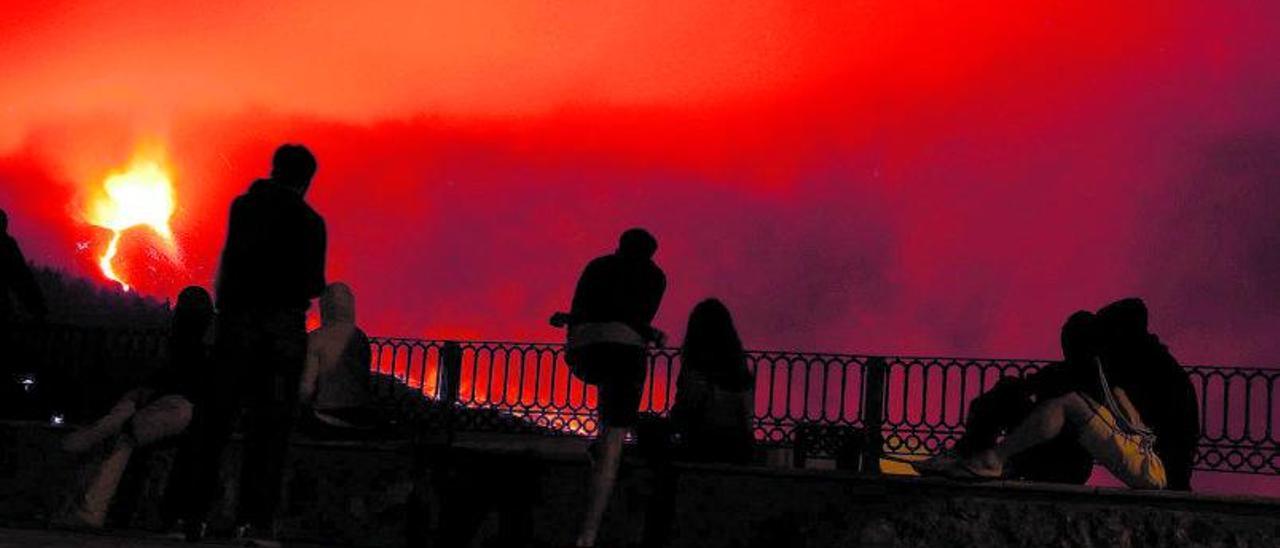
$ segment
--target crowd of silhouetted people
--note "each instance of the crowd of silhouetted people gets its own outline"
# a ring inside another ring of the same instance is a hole
[[[63,449],[74,453],[101,452],[88,466],[86,484],[60,522],[73,527],[101,527],[133,451],[164,442],[178,446],[163,507],[166,520],[190,541],[204,538],[228,441],[240,423],[244,436],[235,537],[258,545],[271,544],[290,434],[298,427],[320,435],[351,436],[379,428],[367,392],[371,358],[368,338],[357,325],[352,288],[325,280],[326,232],[324,220],[304,199],[318,164],[306,147],[285,144],[275,152],[270,177],[256,181],[233,202],[213,297],[199,286],[183,289],[174,307],[166,364],[146,382],[125,394],[106,415],[66,436]],[[1062,327],[1062,360],[1024,378],[1005,378],[971,404],[964,436],[952,450],[912,464],[921,474],[971,480],[1005,478],[1074,483],[1085,483],[1097,462],[1134,488],[1188,490],[1199,433],[1197,400],[1186,373],[1147,327],[1147,309],[1140,299],[1124,299],[1092,312],[1078,311]],[[665,334],[652,326],[668,282],[653,258],[659,246],[655,236],[637,227],[621,234],[616,250],[588,262],[577,283],[569,311],[553,314],[551,324],[566,329],[566,360],[574,377],[598,389],[598,437],[590,446],[591,484],[575,546],[594,546],[617,478],[625,440],[639,428],[653,442],[655,463],[689,460],[744,464],[754,460],[754,378],[729,309],[718,299],[705,299],[691,311],[683,341],[675,402],[661,427],[646,427],[638,413],[647,370],[648,346],[665,344]],[[44,305],[17,244],[6,233],[7,218],[0,212],[0,329],[6,329],[14,296],[33,317],[44,316]],[[308,334],[304,315],[318,298],[322,326]]]

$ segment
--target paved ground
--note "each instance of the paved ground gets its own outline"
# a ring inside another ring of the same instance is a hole
[[[46,530],[10,529],[0,528],[0,548],[66,548],[75,547],[98,548],[176,548],[198,546],[234,546],[234,544],[214,542],[195,545],[182,542],[176,539],[167,539],[137,531],[124,531],[107,534],[93,534]],[[298,547],[321,548],[322,545],[285,543],[285,546]]]

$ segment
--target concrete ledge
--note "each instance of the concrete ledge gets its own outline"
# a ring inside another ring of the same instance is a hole
[[[910,477],[870,476],[824,470],[680,464],[659,471],[632,459],[623,471],[604,526],[602,546],[634,546],[647,535],[673,547],[978,546],[1280,546],[1280,500],[1006,482],[966,484]],[[281,511],[283,533],[295,540],[363,546],[560,546],[571,541],[585,501],[586,472],[584,439],[461,434],[452,450],[433,445],[415,446],[405,441],[341,442],[298,440],[293,447]],[[36,526],[48,518],[74,486],[77,463],[56,449],[62,430],[35,423],[0,423],[0,524]],[[154,526],[169,454],[159,450],[144,481],[132,527]],[[238,447],[232,446],[224,473],[227,483],[215,526],[228,526],[236,488]]]

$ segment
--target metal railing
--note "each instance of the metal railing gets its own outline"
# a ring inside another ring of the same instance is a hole
[[[970,402],[1002,378],[1023,376],[1046,365],[1048,361],[942,358],[757,351],[747,353],[755,380],[755,434],[759,445],[794,448],[800,458],[838,458],[853,438],[864,458],[883,454],[922,455],[950,447],[962,434]],[[384,394],[410,395],[439,409],[469,409],[465,412],[423,412],[424,428],[444,419],[458,429],[540,432],[549,435],[592,435],[596,430],[596,391],[570,375],[561,344],[539,343],[429,340],[378,337],[371,340],[372,370],[381,374],[375,388]],[[110,405],[110,399],[164,360],[165,332],[44,325],[9,330],[5,371],[38,371],[58,387],[60,406],[93,411]],[[1195,468],[1210,471],[1280,475],[1280,369],[1207,366],[1186,367],[1200,402],[1201,441]],[[640,411],[662,416],[674,402],[680,363],[679,349],[652,349]]]
[[[866,456],[931,454],[951,446],[962,436],[970,402],[1004,377],[1021,377],[1051,363],[1043,360],[975,359],[757,351],[748,352],[749,366],[755,377],[755,434],[759,444],[780,447],[802,446],[803,458],[836,458],[846,439],[861,439],[859,450]],[[425,396],[467,408],[490,410],[489,414],[460,414],[458,427],[465,429],[506,429],[513,423],[495,417],[523,418],[520,428],[535,428],[550,434],[594,434],[596,390],[570,375],[560,344],[373,338],[374,371],[394,377]],[[1203,366],[1186,367],[1199,398],[1202,437],[1196,461],[1198,470],[1280,475],[1280,434],[1273,425],[1280,421],[1280,369]],[[674,402],[680,357],[678,348],[651,349],[640,412],[664,416]]]

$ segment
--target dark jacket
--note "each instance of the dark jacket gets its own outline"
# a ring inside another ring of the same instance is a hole
[[[676,431],[681,437],[684,458],[697,461],[742,463],[749,462],[753,455],[753,441],[754,393],[752,387],[728,386],[718,383],[701,372],[689,369],[682,369],[677,384],[676,401],[671,410],[671,420]]]
[[[616,254],[612,254],[593,259],[585,268],[578,282],[572,303],[571,314],[574,323],[617,322],[625,323],[643,337],[651,339],[653,332],[651,326],[666,288],[666,278],[661,269],[651,260]]]
[[[1147,335],[1136,342],[1116,351],[1104,361],[1108,378],[1114,385],[1123,388],[1143,421],[1154,433],[1157,439],[1154,448],[1165,466],[1169,490],[1189,490],[1193,464],[1200,436],[1198,399],[1188,374],[1155,335]]]
[[[213,369],[211,365],[211,348],[203,336],[185,336],[181,334],[172,334],[169,341],[169,354],[165,364],[150,377],[143,385],[151,390],[151,396],[147,402],[166,395],[179,395],[194,403],[203,402],[205,378]]]
[[[9,318],[13,313],[12,299],[14,295],[23,305],[27,313],[42,317],[46,311],[43,296],[27,263],[16,241],[7,234],[0,234],[0,323]]]
[[[221,259],[216,287],[217,308],[224,313],[236,313],[246,311],[288,311],[305,312],[311,300],[319,296],[325,286],[325,265],[326,233],[324,221],[296,192],[267,180],[257,180],[247,192],[232,203],[226,243]]]

